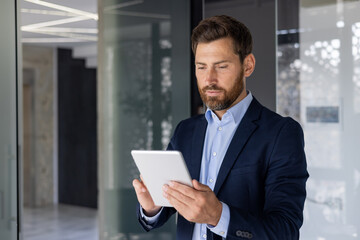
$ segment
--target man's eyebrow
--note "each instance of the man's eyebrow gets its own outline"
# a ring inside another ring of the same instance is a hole
[[[223,60],[221,61],[215,62],[214,65],[217,65],[218,64],[230,62],[229,60]]]
[[[229,60],[220,60],[222,61],[214,62],[213,65],[218,65],[218,64],[230,62]],[[205,63],[199,62],[195,62],[195,65],[208,65]]]

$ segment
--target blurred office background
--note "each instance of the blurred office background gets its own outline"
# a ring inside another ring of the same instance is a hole
[[[308,181],[301,240],[360,239],[359,201],[360,197],[360,44],[360,0],[354,0],[165,0],[82,0],[70,1],[48,0],[6,0],[1,3],[0,16],[0,69],[1,73],[0,94],[0,240],[85,239],[127,240],[138,239],[175,239],[175,216],[162,228],[147,234],[138,225],[135,213],[137,199],[130,183],[138,174],[130,154],[131,149],[165,149],[176,124],[181,120],[204,111],[196,86],[190,42],[191,31],[202,18],[225,13],[245,23],[250,29],[254,38],[254,53],[257,61],[256,70],[248,81],[248,88],[267,107],[285,116],[290,116],[300,122],[304,130],[310,177]]]

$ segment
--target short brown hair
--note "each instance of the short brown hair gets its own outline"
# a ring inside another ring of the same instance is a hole
[[[242,63],[247,55],[251,53],[252,51],[253,42],[251,34],[249,30],[245,25],[234,18],[224,15],[218,15],[220,16],[215,16],[202,20],[194,30],[193,30],[191,38],[192,46],[192,50],[195,55],[198,43],[208,43],[222,38],[231,37],[233,40],[235,53],[239,55],[240,61]]]

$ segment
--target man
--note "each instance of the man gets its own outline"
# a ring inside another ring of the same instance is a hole
[[[140,223],[148,231],[164,224],[173,213],[178,212],[177,233],[177,240],[222,239],[280,239],[287,240],[299,238],[299,232],[303,219],[302,213],[306,194],[305,185],[308,176],[304,151],[303,133],[299,124],[290,118],[284,118],[262,106],[246,88],[246,78],[251,75],[255,67],[255,59],[252,53],[252,37],[246,26],[231,17],[225,16],[216,16],[203,20],[194,30],[192,36],[192,49],[195,55],[196,77],[201,98],[208,108],[206,113],[180,122],[176,129],[167,150],[180,150],[183,155],[193,179],[193,188],[174,182],[163,187],[163,194],[175,208],[171,208],[155,206],[143,182],[135,179],[133,183],[140,206],[138,215]]]

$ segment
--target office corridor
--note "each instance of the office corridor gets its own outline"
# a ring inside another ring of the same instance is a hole
[[[23,217],[23,239],[26,240],[98,240],[98,233],[97,210],[88,208],[60,204],[43,208],[24,208]]]

